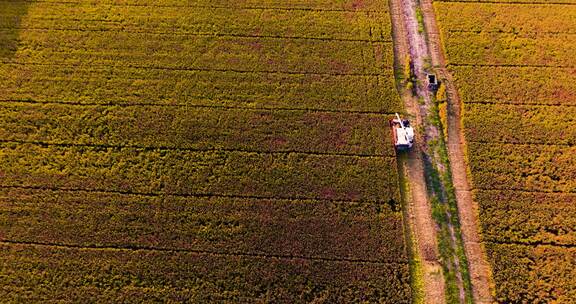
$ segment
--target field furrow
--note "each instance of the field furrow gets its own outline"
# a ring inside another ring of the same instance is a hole
[[[566,127],[566,125],[576,125],[576,107],[550,106],[513,105],[503,104],[481,104],[469,103],[464,105],[465,115],[463,121],[465,133],[468,141],[475,142],[521,144],[572,145],[576,144],[576,129]]]
[[[449,63],[462,64],[520,65],[576,68],[576,59],[573,55],[573,51],[576,47],[576,40],[572,34],[538,34],[533,37],[525,37],[514,34],[504,33],[493,33],[483,32],[477,33],[455,32],[444,32],[443,36],[447,55]]]
[[[481,102],[488,101],[502,103],[525,104],[576,105],[576,68],[557,69],[551,68],[521,67],[493,67],[471,66],[450,66],[450,70],[454,77],[460,93],[464,102]]]
[[[158,69],[145,69],[114,67],[74,66],[63,66],[48,64],[18,64],[0,66],[0,78],[5,85],[0,86],[0,95],[5,100],[31,100],[39,102],[59,102],[101,104],[141,104],[218,105],[264,108],[287,108],[372,111],[394,112],[403,109],[394,85],[394,75],[391,69],[382,70],[380,76],[297,74],[220,71],[197,71]]]
[[[0,285],[4,286],[5,298],[14,301],[35,301],[43,299],[70,301],[118,302],[144,298],[157,301],[226,302],[266,301],[287,302],[294,300],[308,302],[320,298],[335,302],[351,302],[363,300],[379,300],[385,303],[409,303],[410,291],[407,264],[384,264],[316,261],[312,260],[251,257],[239,257],[179,252],[169,253],[137,250],[73,248],[10,244],[1,244],[3,258],[0,262],[3,275],[0,279]],[[33,288],[37,293],[25,292]],[[44,288],[37,289],[40,282]]]
[[[321,12],[309,10],[289,10],[224,8],[192,7],[115,6],[95,5],[84,4],[72,6],[65,3],[41,3],[34,6],[18,26],[23,29],[31,28],[64,29],[80,31],[140,31],[173,35],[197,34],[220,35],[268,36],[381,41],[391,41],[391,30],[387,11],[377,12],[362,12],[354,13],[343,11],[329,11]],[[11,17],[17,14],[17,10],[9,8],[0,12],[0,28],[11,27],[15,25],[9,21]],[[177,40],[182,37],[172,37]]]
[[[208,194],[249,195],[283,198],[336,199],[342,200],[385,202],[391,200],[399,201],[398,179],[394,158],[315,155],[294,153],[276,154],[265,154],[252,152],[194,151],[130,148],[64,147],[46,145],[2,143],[0,151],[0,161],[3,186],[41,186],[63,188],[173,194]]]
[[[214,252],[288,256],[305,256],[310,257],[392,262],[407,262],[403,240],[397,236],[402,234],[402,215],[398,212],[400,205],[354,203],[305,200],[267,200],[214,197],[197,198],[191,197],[125,195],[121,194],[18,189],[2,188],[0,192],[0,212],[3,216],[0,225],[4,240],[40,243],[56,243],[73,245],[135,248],[144,247],[181,250],[214,251]]]
[[[541,193],[537,192],[521,192],[493,190],[489,191],[475,191],[474,196],[480,207],[479,213],[482,225],[483,240],[490,242],[511,242],[531,244],[539,244],[576,245],[576,194]]]
[[[19,33],[18,50],[15,54],[13,62],[46,62],[87,66],[94,65],[103,65],[127,67],[131,66],[182,69],[203,69],[290,72],[294,73],[377,74],[383,69],[393,67],[393,52],[388,42],[339,41],[322,40],[286,39],[250,37],[189,36],[184,39],[176,39],[169,35],[117,32],[39,31],[23,31]]]
[[[552,246],[528,246],[512,244],[502,244],[486,243],[487,252],[490,257],[496,282],[496,300],[500,302],[521,302],[531,299],[537,301],[543,298],[550,302],[565,303],[571,303],[576,297],[576,248],[567,248]]]
[[[504,32],[528,35],[537,35],[543,33],[576,33],[576,6],[570,5],[563,6],[539,4],[540,5],[514,4],[492,4],[488,2],[484,4],[472,3],[464,1],[456,2],[435,2],[436,14],[438,19],[448,31]]]
[[[242,0],[231,2],[228,0],[196,0],[192,1],[170,0],[163,0],[159,1],[155,0],[36,0],[34,3],[54,5],[65,4],[71,6],[89,5],[106,8],[110,6],[137,6],[161,8],[161,7],[223,8],[252,9],[263,9],[261,8],[280,10],[297,10],[320,11],[347,11],[352,12],[375,11],[387,11],[388,7],[388,0],[366,0],[362,1],[350,0],[339,1],[329,0],[316,0],[312,1],[304,0],[288,0],[284,1],[272,0]],[[24,0],[15,0],[19,2]]]
[[[536,145],[515,145],[491,143],[468,143],[468,156],[472,179],[473,188],[482,189],[518,190],[549,192],[576,192],[576,152],[576,147]]]
[[[331,113],[300,111],[242,110],[236,109],[169,107],[141,106],[134,107],[49,105],[18,103],[4,103],[0,111],[0,140],[11,141],[39,142],[69,145],[105,145],[204,150],[223,149],[221,150],[282,151],[296,151],[325,153],[394,156],[391,139],[385,127],[387,123],[386,116],[348,113]]]

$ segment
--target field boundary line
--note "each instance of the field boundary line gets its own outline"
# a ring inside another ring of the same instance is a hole
[[[162,70],[185,71],[212,72],[229,72],[241,74],[272,74],[295,75],[333,76],[389,76],[389,74],[371,73],[351,73],[305,72],[283,71],[264,70],[259,71],[232,69],[219,69],[197,68],[172,67],[160,66],[148,66],[126,65],[95,64],[92,63],[88,65],[71,64],[60,62],[47,63],[41,62],[28,62],[6,61],[0,61],[0,64],[13,65],[26,65],[49,66],[59,66],[76,68],[81,67],[92,67],[115,68],[127,68],[149,70]],[[383,69],[389,70],[393,70],[393,66],[384,66]]]
[[[528,32],[521,30],[519,32],[515,32],[498,30],[488,30],[490,31],[482,30],[468,30],[450,29],[445,32],[452,33],[471,33],[478,34],[482,33],[499,34],[513,34],[520,37],[527,38],[532,38],[524,36],[536,35],[537,36],[542,34],[545,35],[576,35],[576,32],[555,32],[547,31],[549,32],[544,31],[536,32]]]
[[[464,101],[464,104],[470,104],[491,105],[496,105],[517,106],[522,106],[547,107],[576,107],[576,104],[561,104],[555,103],[557,104],[547,103],[519,103],[513,102],[509,100],[506,100],[502,101]]]
[[[450,62],[444,65],[448,68],[451,66],[460,67],[482,67],[505,68],[509,67],[513,68],[542,68],[565,69],[575,69],[576,66],[571,66],[549,65],[526,64],[495,64],[475,63],[458,63]]]
[[[394,113],[381,112],[375,111],[349,110],[336,110],[324,109],[304,108],[260,107],[248,107],[236,106],[214,105],[188,104],[169,104],[147,103],[94,103],[59,101],[35,101],[27,99],[24,100],[10,99],[0,100],[0,103],[27,104],[36,105],[44,105],[55,104],[67,106],[105,107],[170,107],[193,108],[202,108],[224,110],[238,110],[259,111],[280,112],[284,111],[289,112],[311,112],[334,113],[346,115],[351,115],[355,114],[380,116],[385,115],[393,115]],[[240,101],[231,101],[234,102],[242,102]]]
[[[299,154],[319,156],[326,156],[358,158],[394,158],[393,154],[388,155],[382,154],[370,154],[348,153],[319,152],[309,151],[299,151],[295,150],[277,151],[254,150],[244,149],[218,148],[212,148],[204,149],[188,147],[152,146],[126,145],[78,143],[64,143],[41,141],[32,141],[18,140],[0,139],[0,144],[7,144],[11,143],[20,144],[28,144],[40,146],[53,146],[67,148],[84,147],[91,148],[116,149],[120,150],[125,149],[129,149],[149,151],[161,150],[191,152],[236,152],[250,154]]]
[[[216,251],[176,248],[168,248],[148,246],[133,246],[107,245],[103,246],[97,245],[87,245],[69,244],[42,242],[9,240],[7,239],[1,239],[0,244],[21,245],[52,247],[60,248],[81,249],[108,250],[131,251],[151,251],[173,253],[187,253],[203,255],[210,255],[253,258],[273,259],[296,260],[304,260],[326,262],[334,262],[368,264],[407,265],[406,261],[390,261],[365,259],[343,258],[345,257],[337,258],[306,256],[292,255],[283,255],[265,254],[242,252],[220,252]]]
[[[358,200],[333,199],[325,198],[303,197],[287,197],[246,195],[228,194],[204,193],[189,193],[185,194],[179,193],[155,192],[144,192],[117,190],[91,189],[58,187],[53,187],[42,185],[26,185],[4,185],[0,184],[0,189],[10,189],[33,190],[42,191],[90,193],[111,194],[133,196],[158,197],[200,198],[219,198],[242,199],[265,200],[269,200],[304,201],[311,201],[328,202],[338,204],[354,204],[377,205],[389,204],[384,200],[378,200],[380,201],[362,199]],[[395,185],[387,185],[391,187]]]
[[[506,189],[484,188],[478,188],[480,187],[476,188],[470,189],[474,191],[493,192],[502,192],[500,191],[509,192],[531,193],[543,194],[558,195],[565,195],[572,196],[576,195],[576,192],[564,192],[556,190],[543,192],[545,191],[528,190],[520,189]]]
[[[575,144],[566,143],[564,144],[556,143],[532,142],[510,142],[496,141],[468,140],[468,143],[485,144],[507,145],[518,146],[523,146],[521,145],[530,146],[542,146],[563,147],[570,147],[570,148],[575,146]]]
[[[473,1],[453,0],[434,0],[434,2],[451,3],[459,3],[482,4],[500,4],[523,5],[545,5],[543,6],[551,5],[549,6],[556,5],[568,5],[566,6],[576,5],[576,3],[556,2],[550,1],[552,2],[544,2],[532,1],[528,2],[520,1]]]
[[[552,194],[576,195],[576,190],[572,192],[569,192],[557,190],[546,191],[538,190],[533,190],[521,188],[488,188],[476,187],[472,186],[469,191],[505,191],[510,192],[531,193]]]
[[[518,245],[530,247],[547,246],[553,247],[570,248],[576,248],[576,244],[564,244],[552,243],[548,243],[537,241],[530,242],[530,241],[526,242],[516,241],[500,241],[487,239],[483,242],[499,245]]]
[[[392,43],[392,40],[368,39],[341,38],[319,37],[291,36],[267,35],[230,34],[222,33],[209,33],[191,32],[187,33],[183,32],[180,33],[176,32],[162,32],[140,31],[109,29],[97,29],[65,28],[35,28],[13,27],[0,27],[0,30],[36,31],[56,31],[85,32],[99,32],[120,33],[143,34],[155,35],[174,36],[189,36],[212,37],[225,37],[248,38],[262,38],[271,39],[294,40],[311,40],[328,41],[351,42],[383,43]]]

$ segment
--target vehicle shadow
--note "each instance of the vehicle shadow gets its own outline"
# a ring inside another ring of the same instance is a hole
[[[18,42],[22,19],[26,16],[30,3],[23,1],[0,1],[0,60],[5,61],[13,57],[18,49]]]

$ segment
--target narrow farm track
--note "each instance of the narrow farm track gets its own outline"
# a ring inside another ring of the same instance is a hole
[[[491,272],[479,233],[478,204],[472,200],[470,183],[467,174],[467,166],[463,148],[466,144],[465,138],[461,128],[461,102],[452,77],[448,71],[442,49],[440,36],[431,0],[421,0],[421,5],[430,48],[431,61],[447,89],[448,99],[447,132],[447,147],[456,200],[458,205],[458,212],[466,256],[467,256],[473,295],[475,303],[493,303],[492,292],[494,287],[491,278]]]

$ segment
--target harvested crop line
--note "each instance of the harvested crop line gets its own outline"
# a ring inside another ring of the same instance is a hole
[[[348,110],[316,109],[314,108],[307,108],[257,107],[227,106],[194,104],[169,104],[147,103],[96,103],[65,101],[39,101],[7,99],[9,100],[0,100],[0,103],[36,104],[48,105],[52,104],[59,105],[66,105],[83,107],[84,106],[115,107],[137,107],[141,106],[160,107],[158,108],[167,107],[198,108],[229,110],[267,111],[274,112],[278,111],[295,112],[310,112],[331,113],[352,114],[356,114],[374,116],[388,116],[395,113],[391,113],[372,111]]]
[[[323,156],[333,156],[359,158],[394,158],[391,156],[386,156],[378,154],[364,154],[344,153],[340,153],[301,151],[290,150],[282,151],[251,150],[239,149],[213,148],[215,149],[201,149],[177,147],[155,146],[122,145],[98,144],[89,144],[67,143],[33,141],[8,140],[0,139],[0,143],[5,143],[28,144],[46,147],[51,146],[68,148],[66,147],[82,147],[102,149],[115,149],[119,150],[126,149],[133,149],[145,151],[181,151],[204,152],[237,152],[244,153],[267,154],[297,154]]]
[[[326,202],[345,205],[349,204],[370,205],[380,205],[388,203],[386,202],[356,201],[322,198],[307,198],[273,197],[246,195],[207,194],[198,194],[150,193],[127,191],[101,190],[97,190],[74,188],[60,188],[44,186],[26,186],[0,185],[0,189],[17,189],[26,190],[49,191],[58,192],[81,193],[110,194],[115,194],[131,196],[152,197],[168,197],[191,198],[219,198],[240,199],[244,199],[268,201],[291,201],[298,202],[302,201],[311,203],[316,202]]]
[[[243,74],[243,73],[250,74],[269,74],[292,75],[303,75],[326,76],[387,76],[387,74],[377,73],[330,73],[308,72],[295,72],[287,71],[265,70],[258,71],[250,70],[220,69],[192,68],[153,66],[141,66],[125,64],[121,65],[99,64],[90,64],[89,67],[115,68],[113,67],[129,68],[147,70],[157,70],[180,71],[218,72],[227,72]],[[46,63],[44,62],[32,62],[10,61],[0,61],[0,64],[27,65],[46,66],[60,66],[76,68],[80,68],[84,66],[82,65],[61,63],[57,62]],[[392,66],[387,66],[382,68],[393,70]]]
[[[243,257],[252,257],[268,259],[270,258],[292,260],[304,260],[330,262],[341,262],[367,264],[380,264],[403,265],[407,262],[387,261],[366,260],[360,259],[336,258],[311,257],[305,256],[270,255],[266,254],[236,252],[219,252],[200,250],[169,248],[156,247],[134,246],[91,246],[68,244],[34,242],[11,240],[0,240],[0,244],[13,244],[35,246],[70,248],[105,250],[116,250],[139,251],[173,252],[184,252],[209,255]]]
[[[9,30],[47,32],[53,31],[66,32],[95,32],[118,33],[146,34],[164,36],[175,36],[220,37],[229,38],[227,37],[240,38],[259,38],[270,39],[293,40],[310,40],[327,41],[350,42],[365,42],[392,43],[392,40],[372,39],[337,38],[321,37],[291,36],[265,35],[253,35],[214,33],[188,32],[164,32],[142,31],[129,30],[95,29],[67,28],[41,28],[19,27],[0,27],[0,30]]]

